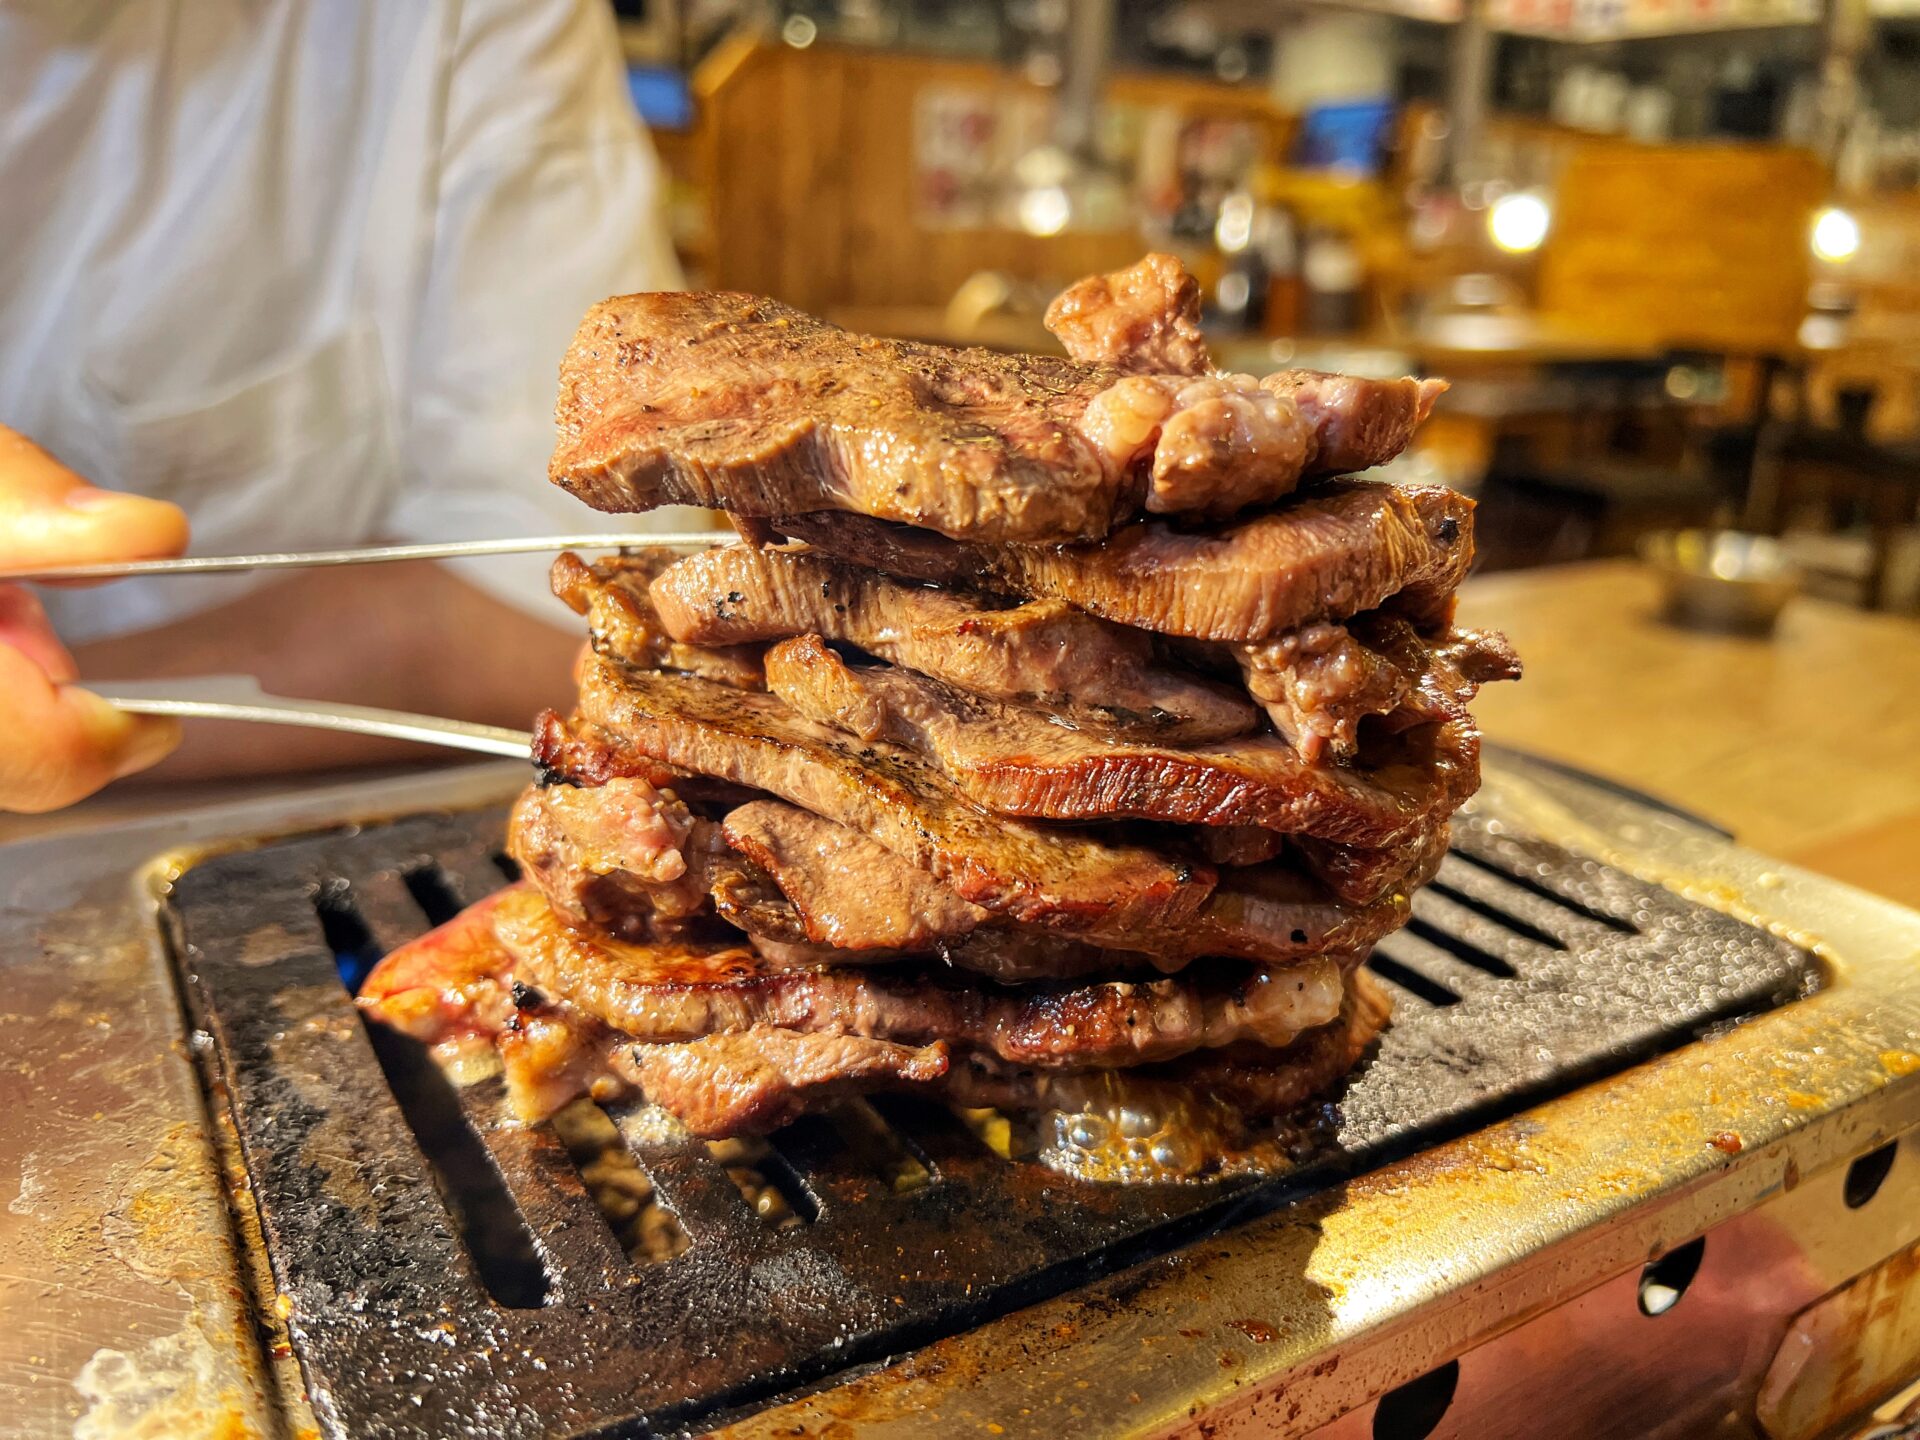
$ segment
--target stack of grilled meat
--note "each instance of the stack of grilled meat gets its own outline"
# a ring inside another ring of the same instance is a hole
[[[1351,1069],[1386,1018],[1385,998],[1358,967],[1441,860],[1452,813],[1478,784],[1477,735],[1465,707],[1479,684],[1519,673],[1502,639],[1452,626],[1453,594],[1472,558],[1471,503],[1451,490],[1344,478],[1399,453],[1443,386],[1289,371],[1260,380],[1212,371],[1198,328],[1198,288],[1174,260],[1155,257],[1067,290],[1047,316],[1070,359],[1017,356],[855,336],[768,300],[733,294],[650,294],[611,299],[590,312],[564,364],[553,480],[604,511],[683,503],[725,509],[742,538],[700,553],[559,559],[554,588],[590,625],[576,710],[538,723],[535,782],[514,808],[509,845],[525,879],[380,966],[361,997],[372,1014],[437,1044],[498,1049],[520,1114],[535,1118],[576,1095],[640,1093],[704,1137],[762,1130],[852,1091],[912,1091],[967,1107],[1118,1118],[1119,1143],[1183,1174],[1208,1162],[1179,1148],[1170,1118],[1202,1105],[1256,1119],[1291,1112]]]

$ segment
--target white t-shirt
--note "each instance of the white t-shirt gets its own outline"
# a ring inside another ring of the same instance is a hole
[[[558,362],[585,308],[606,295],[677,286],[680,277],[664,228],[659,167],[631,106],[609,10],[595,0],[0,0],[0,417],[100,484],[173,500],[188,511],[199,553],[621,528],[546,483]],[[62,634],[72,642],[149,627],[235,597],[258,578],[242,577],[149,580],[46,596]],[[465,561],[463,574],[506,598],[558,618],[539,559]]]

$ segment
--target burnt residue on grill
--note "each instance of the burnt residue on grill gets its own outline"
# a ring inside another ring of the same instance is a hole
[[[1437,884],[1415,900],[1418,924],[1380,946],[1385,976],[1417,977],[1429,997],[1401,988],[1396,1022],[1336,1107],[1312,1115],[1287,1172],[1200,1185],[1124,1187],[1079,1184],[1032,1162],[1003,1123],[897,1097],[790,1126],[750,1153],[712,1152],[648,1110],[611,1108],[583,1126],[517,1127],[506,1121],[498,1077],[468,1075],[445,1091],[430,1156],[387,1080],[410,1063],[363,1028],[338,967],[411,939],[439,915],[505,883],[493,849],[501,814],[435,815],[290,840],[207,859],[179,877],[168,900],[178,959],[239,1139],[291,1344],[328,1433],[643,1434],[747,1406],[853,1366],[921,1345],[1312,1193],[1333,1177],[1379,1164],[1798,993],[1812,964],[1787,944],[1613,870],[1464,817]]]

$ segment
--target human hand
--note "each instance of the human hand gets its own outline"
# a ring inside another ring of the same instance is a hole
[[[128,715],[75,685],[75,663],[54,634],[35,596],[23,586],[0,583],[0,809],[38,813],[71,804],[116,779],[152,765],[172,750],[180,739],[177,720]],[[0,570],[159,557],[182,552],[189,532],[184,514],[171,504],[95,488],[23,436],[0,425]]]

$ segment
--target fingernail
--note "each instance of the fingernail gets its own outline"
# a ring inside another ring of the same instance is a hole
[[[149,768],[170,754],[181,743],[182,729],[179,720],[171,717],[151,717],[139,717],[126,739],[115,762],[114,777],[120,779]]]
[[[94,511],[114,505],[130,497],[122,493],[87,485],[78,485],[67,491],[63,497],[63,503],[69,508],[82,511]]]

